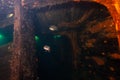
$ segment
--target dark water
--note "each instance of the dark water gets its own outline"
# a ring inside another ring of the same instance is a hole
[[[62,36],[59,38],[54,38],[54,35],[46,34],[48,35],[43,35],[39,36],[43,38],[41,39],[40,37],[40,42],[37,46],[38,53],[37,54],[39,59],[38,63],[39,61],[38,65],[39,64],[38,72],[40,77],[40,80],[50,80],[48,79],[55,80],[71,80],[72,78],[72,59],[71,46],[69,41],[66,37]],[[45,51],[43,48],[44,45],[48,45],[50,48],[51,49],[49,53],[49,51]]]

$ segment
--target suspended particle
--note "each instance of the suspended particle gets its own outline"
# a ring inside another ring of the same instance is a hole
[[[107,43],[107,40],[104,40],[104,43]]]
[[[104,57],[105,53],[104,52],[101,53]]]

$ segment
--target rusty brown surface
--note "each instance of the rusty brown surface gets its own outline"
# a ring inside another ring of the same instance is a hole
[[[106,7],[107,7],[107,8],[111,14],[114,20],[116,26],[114,27],[116,27],[116,31],[119,32],[120,30],[120,0],[105,0],[107,1],[103,0],[92,0],[103,5]],[[120,34],[118,33],[117,35],[118,37],[119,48],[120,50]]]
[[[20,37],[22,37],[19,31],[21,27],[20,26],[21,24],[19,22],[21,15],[19,13],[20,13],[18,10],[17,16],[15,16],[15,20],[16,21],[18,22],[15,22],[15,28],[15,29],[13,30],[18,31],[14,38],[15,40],[14,44],[18,43],[17,44],[15,48],[15,50],[17,53],[15,56],[14,54],[13,61],[15,61],[11,68],[12,70],[13,68],[13,74],[14,78],[13,76],[12,79],[10,80],[19,80],[18,77],[20,76],[14,76],[15,75],[19,75],[18,71],[17,72],[15,71],[20,69],[16,69],[19,68],[20,63],[19,60],[19,54],[18,50],[19,51],[21,47],[24,43],[22,45],[20,40],[23,39]],[[119,0],[116,0],[112,1],[114,0],[109,1],[99,0],[91,0],[91,1],[99,3],[107,7],[107,8],[110,12],[114,20],[114,22],[116,26],[116,31],[118,34],[117,33],[119,45],[120,48],[120,33],[119,35],[120,29],[120,14],[119,10],[120,12],[119,8],[120,10],[119,3],[118,4]],[[76,59],[78,54],[76,53],[80,52],[79,46],[78,48],[76,41],[77,43],[76,39],[77,41],[76,37],[76,33],[70,32],[69,33],[65,33],[65,35],[67,35],[70,39],[73,47],[74,53],[74,59],[73,64],[74,62],[74,67],[77,68],[77,61]],[[38,1],[37,3],[37,1],[33,3],[33,8],[41,8],[43,7],[56,5],[65,3],[70,1],[72,0],[64,1],[66,0],[61,1],[54,0],[50,1],[50,0],[47,1],[48,0],[41,2]],[[79,20],[78,22],[68,23],[61,24],[64,25],[66,24],[66,26],[73,26],[71,27],[77,26],[75,25],[79,23]],[[78,0],[74,0],[72,1],[79,2],[79,0]],[[16,17],[18,17],[18,13],[19,14],[19,18],[17,18]],[[16,60],[16,56],[18,57]],[[82,20],[84,20],[83,18]],[[84,19],[84,16],[83,17]],[[71,25],[72,24],[74,25]],[[19,65],[16,65],[17,64]]]
[[[14,5],[15,9],[14,10],[15,14],[14,18],[15,18],[14,24],[13,43],[12,48],[13,46],[12,51],[12,53],[10,67],[11,69],[10,80],[35,80],[35,76],[36,74],[35,75],[36,66],[35,61],[36,63],[35,58],[35,49],[34,44],[35,46],[33,30],[34,27],[31,20],[32,20],[30,16],[29,16],[30,14],[27,9],[25,11],[22,7],[21,4],[21,0],[15,0],[15,7]]]
[[[65,0],[61,1],[54,0],[52,1],[48,1],[46,0],[46,1],[42,3],[40,2],[36,4],[34,4],[34,9],[35,7],[39,7],[39,8],[44,6],[48,6],[55,5],[68,2],[72,1],[75,2],[87,1],[94,2],[101,4],[106,7],[107,7],[107,8],[111,14],[114,20],[116,27],[115,25],[116,29],[116,32],[119,32],[120,30],[120,0],[69,0],[63,1]],[[118,38],[119,48],[120,50],[120,34],[117,34]]]

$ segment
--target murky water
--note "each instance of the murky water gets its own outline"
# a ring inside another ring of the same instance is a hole
[[[86,2],[68,2],[68,3],[57,5],[52,6],[48,7],[48,6],[40,8],[41,9],[32,9],[34,17],[32,18],[35,29],[34,30],[36,45],[35,43],[36,49],[36,61],[38,66],[37,70],[38,76],[37,80],[119,80],[120,78],[120,71],[119,73],[120,67],[119,69],[120,56],[118,48],[118,44],[114,21],[113,20],[109,12],[105,7],[101,5],[96,3]],[[11,51],[11,47],[10,45],[13,41],[13,23],[11,22],[14,20],[9,18],[14,18],[13,10],[13,6],[5,6],[4,0],[0,0],[0,4],[3,3],[0,6],[0,79],[4,80],[8,80],[8,79],[10,75],[10,67],[9,62],[11,54],[10,49]],[[10,19],[12,21],[7,21]],[[7,10],[10,9],[12,10]]]

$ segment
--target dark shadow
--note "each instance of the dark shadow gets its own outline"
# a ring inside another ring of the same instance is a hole
[[[71,80],[72,78],[72,55],[71,51],[72,53],[71,49],[72,50],[70,42],[68,38],[64,36],[62,36],[59,38],[54,38],[55,35],[49,34],[47,34],[43,35],[43,33],[40,37],[40,41],[42,42],[38,42],[37,47],[38,64],[39,68],[38,66],[38,72],[40,79],[41,80],[50,80],[48,79],[57,80]],[[49,51],[44,50],[43,48],[46,44],[47,45],[49,46],[51,50]]]

